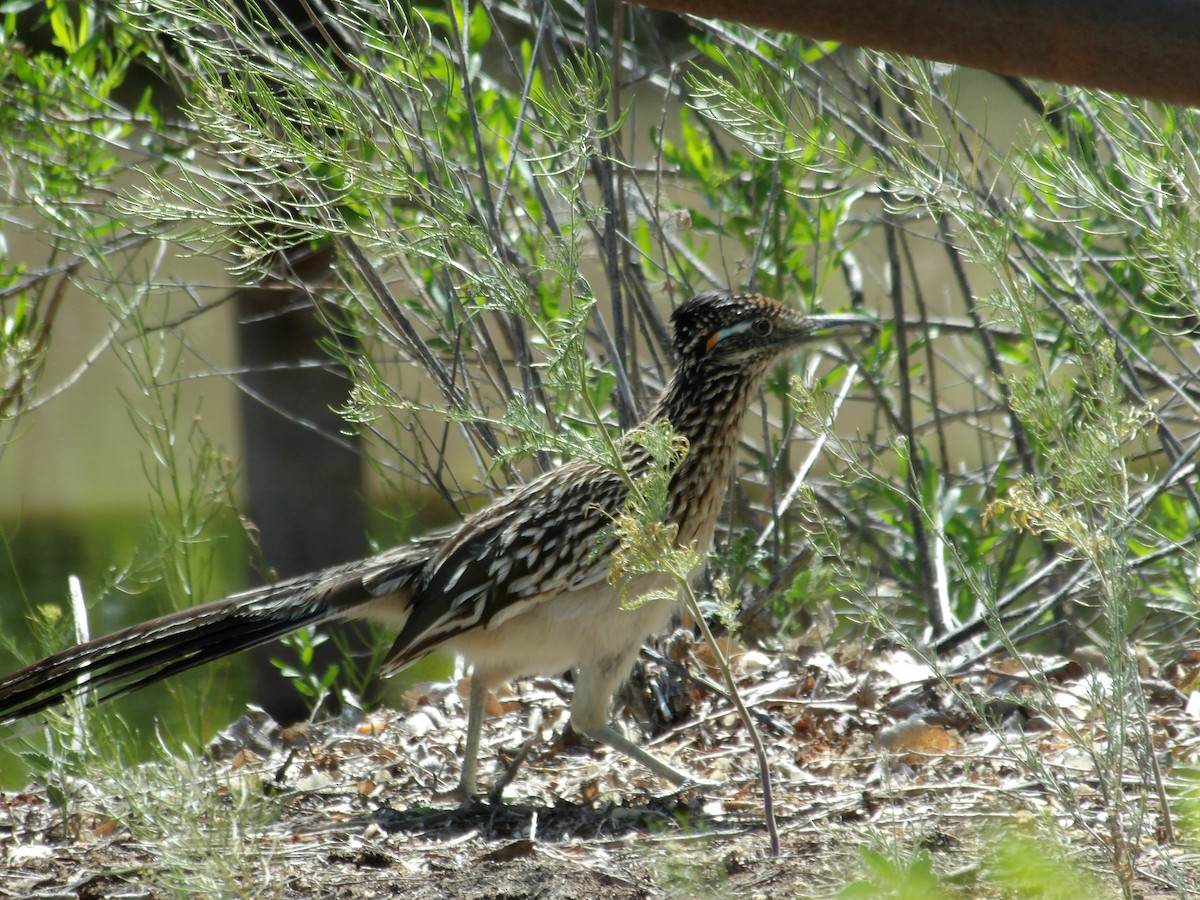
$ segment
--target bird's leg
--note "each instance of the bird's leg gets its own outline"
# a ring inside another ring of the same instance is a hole
[[[695,776],[672,766],[649,752],[623,735],[612,724],[605,724],[597,728],[592,728],[583,733],[589,738],[604,743],[640,764],[655,774],[670,781],[677,786],[702,783]]]
[[[473,671],[470,684],[467,729],[460,780],[452,795],[464,802],[468,802],[477,796],[477,781],[478,761],[483,721],[486,709],[487,687],[485,680]]]
[[[616,658],[599,660],[593,665],[580,667],[577,671],[575,690],[572,700],[570,722],[573,730],[591,739],[608,745],[659,776],[679,785],[700,783],[699,779],[666,763],[627,738],[608,721],[608,710],[612,696],[617,686],[628,674],[641,646],[634,646],[632,650]]]

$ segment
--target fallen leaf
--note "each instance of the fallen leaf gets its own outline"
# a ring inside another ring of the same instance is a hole
[[[934,724],[927,723],[919,718],[911,718],[879,730],[876,736],[876,745],[890,753],[903,755],[903,762],[910,764],[916,764],[922,761],[924,757],[952,752],[961,748],[964,743],[956,731]]]

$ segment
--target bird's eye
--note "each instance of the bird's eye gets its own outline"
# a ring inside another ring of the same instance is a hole
[[[754,334],[759,337],[767,337],[773,332],[773,322],[768,318],[763,317],[757,319],[752,323],[751,327]]]

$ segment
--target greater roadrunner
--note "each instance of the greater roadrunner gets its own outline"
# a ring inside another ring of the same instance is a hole
[[[84,689],[104,701],[170,675],[278,638],[302,627],[340,619],[368,618],[397,626],[400,632],[384,664],[384,674],[393,674],[436,648],[453,651],[473,666],[459,795],[474,796],[481,729],[488,690],[519,675],[575,673],[570,722],[574,731],[607,744],[675,783],[685,783],[689,776],[643,750],[607,722],[610,697],[627,676],[645,639],[668,624],[673,602],[659,599],[629,610],[620,609],[619,592],[608,580],[616,540],[610,527],[623,508],[628,490],[626,478],[593,462],[576,460],[533,480],[468,517],[456,528],[360,561],[281,582],[146,622],[58,653],[0,680],[0,723],[41,711]],[[861,328],[870,321],[856,316],[806,316],[762,295],[720,292],[699,295],[682,304],[672,315],[678,369],[646,421],[666,420],[689,447],[668,488],[667,519],[677,527],[677,543],[708,551],[735,457],[741,423],[751,397],[771,363],[804,341],[844,328]],[[623,451],[624,468],[635,478],[651,465],[648,452],[633,441]],[[639,576],[634,592],[658,585],[653,576]]]

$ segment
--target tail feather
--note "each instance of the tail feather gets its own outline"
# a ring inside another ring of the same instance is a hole
[[[87,690],[99,703],[118,697],[174,674],[270,642],[306,626],[359,616],[363,606],[382,600],[376,584],[387,584],[389,594],[403,595],[405,585],[418,574],[430,550],[422,543],[399,548],[369,559],[237,594],[225,599],[170,614],[67,649],[0,678],[0,725],[40,712]]]

